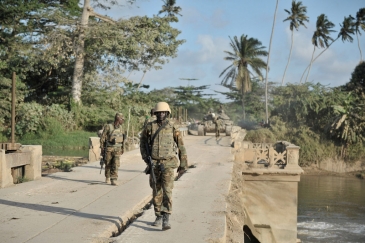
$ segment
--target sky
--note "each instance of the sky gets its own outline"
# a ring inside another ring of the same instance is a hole
[[[192,85],[196,86],[209,85],[209,89],[205,92],[213,95],[217,91],[229,92],[229,90],[220,85],[222,78],[218,77],[224,69],[231,64],[223,58],[228,55],[223,51],[231,51],[229,37],[245,35],[259,40],[268,52],[276,4],[276,0],[176,0],[176,5],[182,8],[178,23],[171,24],[182,32],[177,38],[187,40],[184,44],[180,46],[176,58],[170,59],[169,63],[164,65],[161,70],[147,72],[143,81],[144,84],[150,85],[150,90],[172,87]],[[311,39],[314,32],[317,18],[320,14],[325,14],[329,20],[335,24],[334,28],[337,32],[330,34],[333,39],[337,37],[340,26],[345,17],[351,15],[355,17],[358,10],[365,7],[365,0],[302,0],[303,5],[307,7],[307,15],[310,21],[306,24],[307,28],[301,26],[298,31],[294,31],[294,42],[291,60],[286,74],[285,83],[298,83],[304,71],[310,62],[313,49]],[[343,42],[340,38],[314,62],[309,76],[308,81],[334,87],[345,84],[349,81],[351,74],[360,60],[360,53],[356,36],[355,34],[353,42]],[[269,81],[281,84],[282,79],[289,54],[291,39],[291,32],[289,28],[289,21],[283,22],[288,16],[284,9],[290,10],[292,0],[279,0],[269,63],[270,69],[268,76]],[[97,12],[105,14],[115,19],[137,16],[150,16],[157,15],[163,4],[163,0],[137,0],[132,6],[114,7],[106,12],[95,10]],[[132,73],[129,78],[135,82],[139,82],[143,74],[143,71]],[[364,60],[365,58],[365,32],[359,38]],[[223,102],[227,102],[223,95],[218,94],[214,97]],[[187,81],[181,79],[198,79],[195,81]],[[323,50],[316,49],[316,54]]]

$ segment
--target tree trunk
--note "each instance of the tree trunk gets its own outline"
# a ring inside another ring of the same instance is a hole
[[[283,86],[284,82],[287,69],[290,62],[292,52],[293,42],[293,35],[294,31],[292,29],[291,33],[292,31],[291,36],[291,44],[290,51],[287,64],[285,70],[284,69],[284,74],[282,80],[281,86]]]
[[[315,49],[316,48],[314,45],[314,49],[312,55],[312,56],[309,67],[305,82],[306,83],[308,79],[309,74],[311,69],[312,63],[315,61],[313,60]]]
[[[246,120],[245,113],[245,104],[244,99],[244,95],[242,92],[242,101],[241,99],[242,103],[243,115],[243,120],[245,121]]]
[[[87,30],[88,21],[90,13],[89,11],[90,5],[90,0],[84,0],[84,4],[83,9],[80,25],[80,31],[77,43],[76,44],[76,53],[75,60],[74,71],[72,79],[72,98],[75,103],[80,104],[81,104],[82,79],[83,74],[84,62],[84,54],[85,32],[86,28]]]
[[[316,61],[319,56],[321,56],[333,43],[340,37],[338,37],[332,42],[331,43],[331,44],[320,53],[315,57],[313,61],[311,61],[310,66],[309,64],[303,73],[301,77],[300,82],[301,83],[303,77],[307,69],[311,66],[314,61]],[[313,59],[313,56],[312,57]]]
[[[279,2],[279,0],[276,1],[276,6],[275,10],[274,17],[270,39],[268,54],[267,65],[266,70],[265,87],[265,103],[266,119],[266,123],[268,123],[268,79],[269,65],[270,57],[271,47],[274,31],[275,24],[276,20],[277,10]]]
[[[139,89],[145,76],[146,72],[146,71],[145,69],[142,77],[137,88],[138,89]]]
[[[357,31],[356,34],[358,43],[358,47],[360,52],[360,61],[361,63],[363,59],[362,58],[362,50],[361,50],[359,37]]]

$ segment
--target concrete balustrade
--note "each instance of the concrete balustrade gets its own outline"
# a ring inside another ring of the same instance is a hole
[[[2,188],[13,185],[17,178],[14,178],[14,176],[20,175],[28,180],[34,180],[40,178],[42,174],[42,145],[23,145],[17,152],[9,153],[5,153],[4,149],[0,149],[0,188]],[[17,169],[21,169],[22,173],[15,173]]]
[[[242,229],[249,227],[252,236],[261,242],[270,243],[279,243],[283,242],[292,243],[301,242],[297,237],[297,221],[298,183],[303,172],[299,165],[299,151],[300,147],[285,141],[279,141],[275,143],[253,143],[249,141],[244,141],[245,130],[240,130],[233,136],[234,144],[233,150],[235,161],[242,164],[242,190],[244,211],[245,210]]]

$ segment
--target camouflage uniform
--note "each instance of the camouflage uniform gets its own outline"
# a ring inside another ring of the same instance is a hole
[[[161,129],[154,139],[153,145],[151,148],[151,140],[159,126],[156,120],[148,123],[142,133],[140,144],[140,151],[143,159],[149,157],[145,148],[145,143],[148,143],[154,165],[154,171],[156,178],[156,185],[157,193],[153,190],[153,201],[155,213],[156,216],[161,216],[161,213],[166,213],[171,214],[172,210],[172,191],[174,184],[174,169],[178,167],[178,160],[176,155],[178,155],[180,162],[180,167],[187,169],[187,156],[181,133],[179,132],[177,128],[170,120],[167,119],[163,122],[166,123],[165,127]],[[153,188],[151,174],[150,176],[150,186]],[[175,142],[178,149],[178,154],[174,148]]]
[[[215,116],[213,119],[213,123],[215,124],[215,135],[217,139],[220,135],[220,132],[222,124],[222,120],[218,118],[220,117],[218,116],[219,117]]]
[[[124,133],[122,125],[115,127],[114,124],[106,124],[103,129],[103,132],[100,138],[100,142],[101,148],[106,148],[106,159],[104,160],[105,166],[105,177],[113,180],[117,180],[118,176],[118,169],[120,165],[120,157],[124,152],[124,146],[123,148],[124,142],[123,144]]]

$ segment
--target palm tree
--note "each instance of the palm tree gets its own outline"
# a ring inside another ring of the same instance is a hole
[[[341,28],[338,35],[336,39],[331,42],[324,50],[313,59],[312,63],[320,56],[336,41],[341,37],[341,39],[343,42],[348,41],[352,42],[353,40],[352,36],[355,32],[354,18],[350,15],[348,16],[350,17],[344,17],[344,20],[341,25],[340,23]],[[302,78],[305,72],[305,70],[302,76]],[[306,71],[308,68],[307,66],[307,68]]]
[[[177,6],[175,6],[176,2],[176,0],[163,0],[164,4],[162,7],[162,10],[159,11],[158,14],[159,15],[163,13],[166,13],[167,16],[170,17],[177,15],[183,16],[179,13],[182,10],[181,7]]]
[[[248,38],[247,35],[242,35],[239,40],[236,35],[233,39],[229,37],[231,41],[230,45],[233,51],[224,51],[229,55],[223,59],[230,61],[232,63],[227,68],[223,70],[219,77],[225,74],[221,84],[226,87],[235,87],[241,93],[241,97],[243,112],[243,119],[245,119],[245,112],[244,97],[245,93],[251,91],[251,79],[254,73],[262,80],[263,75],[260,71],[266,67],[266,63],[260,57],[268,55],[268,52],[264,50],[265,48],[260,41],[254,38]]]
[[[279,0],[277,0],[276,3],[272,28],[269,45],[268,55],[266,68],[265,85],[265,105],[266,119],[266,123],[268,123],[268,79],[269,65],[270,59],[271,47],[274,31],[275,24],[276,20],[277,10],[279,2]]]
[[[361,8],[356,14],[356,16],[355,29],[358,43],[358,47],[360,52],[360,63],[363,59],[362,58],[362,52],[360,47],[359,34],[361,35],[360,28],[364,31],[365,31],[365,8]]]
[[[341,104],[332,106],[334,116],[331,118],[327,127],[327,131],[329,131],[330,136],[339,141],[342,146],[341,149],[341,157],[345,159],[347,149],[350,145],[363,142],[365,141],[365,127],[364,100],[358,98],[350,92],[342,99]]]
[[[298,28],[301,26],[305,26],[303,27],[307,28],[304,22],[309,22],[309,17],[305,15],[307,11],[307,7],[302,5],[301,1],[297,2],[293,0],[291,10],[289,10],[285,9],[285,10],[289,15],[284,21],[284,22],[289,20],[290,21],[291,39],[291,44],[289,56],[287,64],[283,76],[281,85],[285,84],[284,83],[286,72],[291,58],[293,43],[293,39],[294,27],[298,32]]]
[[[330,46],[329,45],[329,43],[330,39],[333,43],[333,39],[329,36],[330,32],[334,32],[335,31],[330,29],[336,26],[326,18],[328,17],[324,14],[321,14],[317,19],[316,25],[316,29],[312,37],[312,43],[314,47],[311,60],[305,82],[308,82],[307,81],[313,61],[314,53],[316,49],[318,46],[322,48]]]

